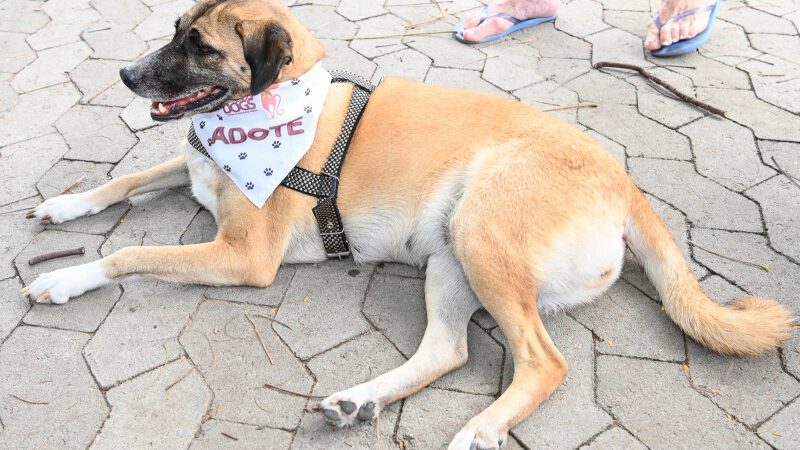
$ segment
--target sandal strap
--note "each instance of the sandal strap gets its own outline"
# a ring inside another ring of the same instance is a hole
[[[691,9],[684,12],[676,15],[663,22],[660,20],[659,15],[661,14],[656,14],[653,18],[654,23],[657,29],[660,30],[665,26],[673,22],[689,16],[710,11],[716,6],[716,3],[712,4],[701,7]]]
[[[522,21],[506,13],[502,12],[497,12],[492,14],[488,14],[489,6],[485,6],[481,12],[480,19],[477,26],[479,26],[488,20],[494,18],[498,18],[506,20],[512,23],[512,25],[516,25]]]

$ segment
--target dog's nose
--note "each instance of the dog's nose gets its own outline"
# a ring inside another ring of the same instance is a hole
[[[138,77],[134,71],[124,66],[120,71],[120,77],[125,85],[130,89],[134,89],[134,86],[139,82]]]

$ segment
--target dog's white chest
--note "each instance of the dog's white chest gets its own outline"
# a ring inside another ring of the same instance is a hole
[[[185,140],[183,144],[185,157],[191,180],[191,184],[192,192],[197,201],[207,209],[213,215],[216,220],[217,217],[217,197],[215,191],[217,177],[221,176],[218,167],[206,157],[197,151]]]

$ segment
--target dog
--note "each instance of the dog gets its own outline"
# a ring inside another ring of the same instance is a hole
[[[597,299],[619,277],[627,243],[657,289],[669,317],[693,339],[717,353],[740,356],[757,355],[779,346],[789,333],[795,316],[774,300],[749,296],[724,307],[705,296],[671,234],[623,168],[590,137],[566,123],[512,100],[387,77],[372,94],[351,143],[341,175],[338,203],[356,262],[394,261],[426,268],[425,293],[428,324],[416,354],[397,369],[322,400],[320,407],[327,420],[338,427],[375,418],[385,406],[414,393],[467,362],[467,324],[474,312],[484,306],[507,336],[515,367],[512,384],[492,405],[469,421],[453,438],[449,449],[491,449],[503,446],[509,430],[535,410],[564,381],[568,365],[543,326],[539,315]],[[31,212],[37,219],[59,223],[98,212],[133,195],[191,184],[193,195],[215,218],[219,231],[213,242],[182,246],[124,248],[97,261],[41,275],[22,291],[33,300],[58,304],[129,275],[145,275],[172,282],[268,287],[281,264],[322,262],[327,256],[312,212],[316,199],[282,187],[274,191],[262,208],[255,207],[212,161],[185,144],[183,155],[140,173],[119,177],[94,190],[49,198]],[[201,0],[176,22],[173,41],[121,70],[122,80],[135,94],[154,100],[153,117],[161,121],[216,110],[226,104],[305,74],[326,55],[321,44],[281,3],[269,0]],[[298,165],[319,173],[340,131],[354,87],[344,82],[330,85],[313,144]]]

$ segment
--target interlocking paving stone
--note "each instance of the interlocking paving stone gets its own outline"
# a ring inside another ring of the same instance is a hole
[[[505,97],[510,97],[510,95],[481,78],[481,73],[473,70],[442,68],[432,67],[428,72],[425,83],[442,85],[492,94]]]
[[[766,444],[750,433],[740,424],[731,420],[708,399],[693,389],[680,364],[669,363],[602,355],[597,360],[598,385],[597,390],[598,401],[628,429],[650,448],[673,448],[678,447],[695,448],[713,442],[714,446],[736,448],[769,448]],[[683,420],[674,420],[681,416]]]
[[[704,116],[704,111],[657,89],[650,82],[636,76],[627,79],[638,88],[636,93],[638,108],[641,114],[671,128],[677,128]],[[653,69],[652,73],[679,88],[683,92],[691,94],[693,91],[693,87],[689,79],[670,71],[662,69]],[[676,78],[682,82],[683,88],[675,82]]]
[[[4,17],[0,24],[0,31],[4,31],[26,33],[33,33],[48,23],[51,19],[40,9],[44,1],[16,0],[6,0],[0,4],[0,17]]]
[[[758,141],[758,145],[763,157],[765,163],[773,168],[778,169],[778,164],[783,171],[796,179],[800,179],[800,143],[763,141]]]
[[[800,66],[770,55],[763,55],[758,59],[752,59],[737,66],[749,73],[756,94],[760,99],[794,113],[800,113],[800,99],[795,95],[800,89]]]
[[[515,90],[544,80],[544,77],[539,74],[536,67],[539,56],[535,49],[529,46],[491,46],[481,49],[487,56],[483,72],[483,78],[503,90]]]
[[[403,50],[375,58],[374,62],[378,65],[372,79],[375,84],[383,77],[394,76],[423,82],[432,62],[430,58],[423,54],[413,49],[405,49]]]
[[[735,191],[742,191],[772,176],[775,172],[761,163],[752,132],[746,128],[731,121],[709,116],[694,122],[680,129],[681,133],[689,137],[691,141],[697,169],[699,173]]]
[[[118,162],[137,141],[133,135],[119,118],[120,108],[116,108],[82,105],[76,105],[54,124],[66,141],[70,148],[65,157],[71,159],[99,162]]]
[[[688,139],[684,136],[675,133],[668,128],[639,114],[635,107],[627,105],[611,104],[599,104],[597,108],[583,108],[578,111],[578,119],[580,123],[603,134],[626,147],[628,156],[644,156],[648,157],[687,160],[691,158],[691,152]]]
[[[37,60],[33,62],[17,74],[12,83],[13,87],[20,93],[24,93],[59,84],[69,80],[65,73],[73,69],[91,54],[91,50],[83,41],[39,51]]]
[[[688,162],[648,159],[644,158],[629,158],[628,163],[632,177],[643,190],[673,205],[685,213],[692,224],[697,226],[755,232],[762,232],[762,225],[757,205],[745,197],[726,189],[720,185],[697,174],[692,164]]]
[[[100,105],[124,107],[129,105],[135,96],[120,80],[119,71],[124,63],[119,61],[99,59],[87,59],[70,72],[70,78],[81,91],[83,95],[81,102]],[[143,108],[142,115],[149,117],[148,110]]]
[[[750,82],[746,72],[724,64],[696,53],[693,53],[675,58],[674,64],[670,69],[685,75],[691,78],[695,87],[708,87],[724,89],[750,89]],[[698,98],[704,101],[708,100],[708,95],[698,95]],[[719,106],[712,103],[710,103],[715,106]]]
[[[270,449],[288,449],[292,441],[292,434],[285,431],[212,419],[204,423],[197,438],[191,443],[190,450],[216,450],[222,448],[240,450],[246,450],[263,447],[267,444]]]
[[[142,171],[164,162],[180,154],[180,142],[185,139],[189,124],[181,121],[173,122],[137,133],[139,141],[123,158],[111,173],[114,178]]]
[[[0,343],[4,340],[19,323],[22,318],[30,308],[30,304],[28,300],[20,295],[20,290],[22,286],[18,280],[14,278],[10,278],[0,281]]]
[[[743,27],[747,33],[761,33],[780,34],[797,35],[797,30],[790,21],[746,6],[743,2],[732,2],[725,5],[728,7],[720,8],[719,17],[729,22],[735,23]]]
[[[161,3],[151,8],[152,13],[135,27],[134,32],[145,40],[148,40],[172,36],[174,33],[174,21],[188,10],[195,3],[191,0],[178,0],[165,3]]]
[[[43,8],[51,18],[51,22],[31,36],[27,40],[34,50],[41,50],[80,41],[80,35],[82,31],[90,27],[102,17],[88,5],[88,1],[55,1],[51,0],[43,4]]]
[[[580,448],[583,450],[611,450],[624,449],[633,450],[646,449],[646,447],[638,441],[628,432],[618,427],[614,427],[604,432],[598,436],[588,445]]]
[[[15,259],[16,268],[22,280],[26,285],[31,283],[41,274],[50,272],[58,269],[86,263],[99,259],[98,250],[103,240],[102,236],[48,230],[38,234],[24,250]],[[90,332],[95,331],[119,298],[120,292],[118,286],[108,286],[89,292],[63,305],[35,304],[23,321],[28,324],[80,331]],[[79,247],[85,247],[85,255],[56,259],[31,266],[27,262],[34,257],[46,253]]]
[[[593,45],[592,54],[592,63],[603,61],[612,61],[638,65],[644,67],[652,65],[644,58],[644,54],[641,38],[621,30],[612,28],[586,37],[585,39]]]
[[[292,13],[310,30],[319,38],[340,39],[348,39],[353,37],[360,26],[347,20],[335,11],[335,7],[325,6],[316,6],[305,4],[291,8]],[[389,34],[389,31],[385,31],[384,34]]]
[[[292,330],[276,325],[274,329],[300,359],[306,359],[369,330],[369,325],[360,312],[360,307],[366,291],[373,268],[369,266],[358,265],[351,261],[330,261],[322,264],[296,266],[297,270],[278,313],[277,319],[290,326]],[[330,322],[331,317],[338,317],[335,325]]]
[[[180,237],[200,208],[196,202],[185,195],[174,191],[165,191],[140,195],[130,200],[132,207],[101,248],[101,253],[106,256],[122,248],[132,246],[159,246],[179,244]]]
[[[321,41],[326,48],[328,57],[324,60],[323,65],[330,70],[345,70],[358,75],[366,79],[371,78],[376,69],[376,63],[369,60],[348,46],[347,41],[326,39]]]
[[[605,24],[602,19],[603,13],[603,8],[601,4],[592,0],[574,0],[560,7],[558,18],[555,22],[555,27],[560,30],[577,37],[583,37],[609,28],[609,25]]]
[[[16,272],[13,261],[17,255],[35,236],[40,230],[30,224],[30,220],[26,218],[26,211],[36,206],[41,201],[37,195],[18,202],[12,203],[0,209],[0,279],[5,279],[16,276]]]
[[[103,18],[117,26],[127,29],[131,29],[150,15],[151,11],[144,4],[137,0],[128,0],[124,1],[114,0],[91,0],[92,7],[100,13]]]
[[[182,350],[178,343],[178,334],[199,302],[202,291],[202,287],[162,282],[151,279],[142,279],[123,283],[124,293],[115,307],[100,327],[84,350],[85,358],[95,377],[102,387],[108,387],[174,360],[181,356]]]
[[[397,430],[397,439],[404,442],[407,449],[419,449],[445,448],[449,442],[467,421],[487,407],[492,403],[493,398],[488,396],[461,393],[433,388],[428,388],[406,400]]]
[[[726,411],[749,426],[754,426],[766,419],[800,394],[800,383],[783,371],[777,350],[757,358],[728,358],[713,353],[690,341],[687,346],[689,366],[693,384]]]
[[[0,147],[25,140],[46,135],[55,130],[51,125],[81,97],[78,91],[71,84],[62,84],[20,95],[16,105],[0,114]]]
[[[263,387],[268,384],[306,395],[311,389],[313,380],[304,367],[282,342],[270,326],[274,313],[270,308],[217,301],[205,301],[181,335],[180,342],[214,393],[211,417],[217,419],[281,429],[294,429],[299,422],[307,400],[300,397],[286,394]],[[271,358],[270,362],[248,317],[256,324]]]
[[[796,294],[800,288],[800,267],[768,248],[766,239],[759,235],[720,230],[694,229],[692,233],[692,241],[706,249],[725,256],[734,256],[735,258],[768,267],[769,271],[732,261],[710,253],[695,246],[694,255],[695,259],[726,278],[735,281],[736,285],[744,289],[751,294],[773,298],[786,305],[796,312],[800,311],[800,301]]]
[[[578,95],[572,90],[562,86],[552,81],[548,80],[513,92],[522,102],[542,111],[555,108],[574,105],[578,103]],[[546,113],[553,115],[573,124],[577,123],[577,109],[567,109]]]
[[[384,14],[387,12],[383,7],[385,0],[341,0],[336,11],[345,18],[352,21],[357,21]]]
[[[765,34],[755,33],[749,35],[750,42],[755,49],[760,50],[791,62],[796,62],[798,53],[800,55],[800,38],[796,35],[791,36],[776,34]]]
[[[3,448],[85,448],[91,443],[109,411],[102,394],[95,384],[81,356],[81,349],[90,336],[80,333],[22,326],[16,329],[0,349],[0,414],[4,428],[0,428]],[[32,402],[40,402],[43,404],[28,404],[19,398]]]
[[[636,87],[623,80],[599,71],[594,70],[564,84],[579,94],[582,102],[602,104],[615,103],[627,105],[635,105],[637,96]]]
[[[703,55],[715,60],[731,66],[735,66],[751,58],[759,56],[762,53],[753,49],[749,44],[747,36],[742,28],[737,25],[719,19],[715,24],[714,35],[722,38],[711,39],[703,46],[699,52]],[[720,8],[723,10],[730,8]]]
[[[119,117],[128,125],[130,129],[136,132],[160,125],[158,122],[152,120],[149,113],[152,101],[141,97],[134,97],[128,106],[125,107]],[[170,127],[176,125],[171,122],[161,126]],[[184,130],[188,130],[188,124],[184,126]],[[181,120],[176,123],[183,123]]]
[[[583,40],[576,38],[556,29],[553,23],[546,23],[520,31],[512,35],[519,44],[523,42],[537,50],[542,57],[557,58],[565,58],[590,59],[591,55],[591,45]],[[514,48],[517,46],[511,43],[509,48]]]
[[[484,67],[485,61],[487,57],[486,54],[472,47],[460,43],[451,38],[445,39],[441,37],[419,36],[413,36],[406,39],[406,43],[411,47],[429,56],[433,61],[433,66],[455,69],[466,69],[479,70]]]
[[[36,59],[36,55],[31,49],[26,42],[26,35],[19,33],[0,32],[0,47],[4,49],[3,53],[0,57],[0,72],[6,72],[15,73],[20,71],[31,62]]]
[[[18,95],[10,85],[10,81],[13,77],[13,74],[7,73],[0,73],[0,113],[7,111],[15,106],[19,102]]]
[[[395,263],[380,263],[376,265],[376,272],[382,274],[418,278],[424,278],[425,274],[425,270],[403,264]]]
[[[211,213],[204,209],[200,209],[181,236],[180,241],[181,245],[189,245],[214,241],[217,233],[217,225]]]
[[[102,28],[95,30],[89,30],[84,33],[83,37],[93,50],[92,56],[95,58],[101,58],[126,61],[133,60],[143,53],[148,48],[145,43],[136,33],[117,26],[106,29]]]
[[[616,159],[622,167],[626,167],[626,155],[624,146],[593,130],[585,132],[596,141]]]
[[[660,305],[647,297],[628,283],[620,282],[612,286],[610,290],[601,297],[590,304],[571,311],[574,317],[585,326],[601,337],[602,341],[595,342],[598,353],[646,358],[667,361],[683,361],[685,357],[682,332],[666,314]]]
[[[92,446],[95,449],[142,448],[185,448],[191,442],[212,399],[212,393],[190,362],[183,360],[164,365],[159,368],[137,378],[110,389],[106,396],[112,411]]]
[[[5,147],[2,151],[2,157],[3,169],[0,173],[0,184],[4,185],[0,195],[0,205],[29,197],[37,194],[35,186],[37,181],[66,153],[68,149],[66,144],[58,134],[49,134],[49,135]]]
[[[782,450],[796,448],[800,445],[800,400],[796,399],[793,403],[782,410],[759,428],[758,433],[762,438],[775,447]]]
[[[646,25],[650,19],[650,14],[645,10],[641,11],[631,10],[612,10],[606,9],[603,16],[604,22],[614,27],[628,32],[643,39],[645,38],[647,30]]]
[[[560,84],[566,83],[592,70],[590,61],[581,59],[559,58],[542,58],[538,64],[538,68],[541,74],[547,78]]]
[[[211,287],[204,293],[207,298],[260,305],[277,307],[281,302],[288,288],[291,281],[295,275],[296,269],[294,266],[282,266],[279,270],[273,283],[268,288],[240,287]]]
[[[785,111],[760,100],[750,91],[724,89],[698,88],[698,98],[727,112],[728,118],[751,129],[757,138],[800,142],[800,116]]]
[[[593,400],[593,339],[591,333],[563,312],[543,317],[543,322],[553,342],[569,363],[569,371],[563,384],[526,419],[512,430],[515,436],[530,448],[575,448],[611,424],[611,417],[597,406]],[[510,384],[513,372],[512,359],[508,350],[503,379],[505,389]],[[505,338],[498,327],[492,334],[506,345]],[[569,433],[563,433],[564,425],[569,429]]]
[[[773,178],[762,184],[750,189],[747,193],[760,203],[762,209],[767,228],[767,232],[771,243],[776,250],[795,259],[800,261],[800,219],[790,211],[800,211],[800,188],[783,175]]]
[[[401,35],[406,32],[405,23],[402,19],[390,14],[383,15],[364,20],[358,23],[359,27],[356,37],[363,38],[350,41],[350,47],[367,58],[371,58],[394,52],[405,48],[400,37],[372,39],[371,37],[393,35]]]
[[[794,333],[786,342],[782,350],[783,359],[787,371],[797,378],[800,378],[800,334]]]

